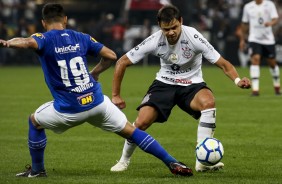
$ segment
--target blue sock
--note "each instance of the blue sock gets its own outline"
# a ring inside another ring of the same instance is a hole
[[[137,128],[136,128],[132,135],[131,139],[133,140],[138,147],[144,151],[153,155],[163,161],[167,166],[172,162],[177,162],[177,160],[170,155],[155,139],[145,132]]]
[[[29,149],[32,160],[32,170],[36,172],[39,172],[44,170],[44,151],[46,146],[47,140],[46,136],[45,131],[44,129],[36,129],[32,123],[30,117],[29,119],[29,130],[28,141]]]

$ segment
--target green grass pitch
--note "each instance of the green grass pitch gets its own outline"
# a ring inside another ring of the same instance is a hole
[[[199,184],[240,183],[246,184],[251,183],[264,183],[269,184],[282,183],[282,136],[282,96],[275,96],[269,71],[266,67],[261,67],[261,97],[250,97],[250,90],[242,90],[238,88],[216,66],[203,66],[204,78],[216,96],[217,118],[217,127],[215,135],[223,144],[225,151],[223,161],[225,165],[225,169],[221,171],[212,173],[195,173],[193,177],[187,178],[173,176],[162,162],[150,155],[143,153],[140,149],[136,150],[129,168],[125,173],[110,173],[110,167],[119,159],[123,144],[123,139],[114,134],[102,131],[87,124],[71,129],[60,136],[48,130],[47,131],[48,142],[45,154],[45,164],[48,174],[48,178],[37,178],[33,179],[21,178],[16,178],[15,174],[24,170],[24,166],[31,162],[27,146],[27,134],[28,126],[27,121],[29,114],[42,104],[52,99],[45,84],[40,67],[4,67],[0,68],[0,158],[0,183],[40,184],[70,184],[74,183],[87,184],[128,184],[133,183],[137,184],[146,183],[162,184],[179,183]],[[175,107],[168,121],[163,124],[155,124],[147,131],[153,136],[174,156],[194,169],[195,160],[194,151],[196,140],[196,133],[198,122]],[[123,110],[131,122],[135,120],[137,113],[136,108],[158,71],[158,66],[151,67],[133,66],[128,68],[123,82],[122,95],[127,103],[127,108]],[[111,97],[111,89],[113,73],[113,67],[99,77],[105,94]],[[248,69],[237,68],[241,76],[248,76]]]

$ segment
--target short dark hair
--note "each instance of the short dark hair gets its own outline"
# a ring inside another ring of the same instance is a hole
[[[64,10],[63,6],[61,4],[55,3],[47,3],[49,4],[45,4],[42,10],[42,16],[43,20],[47,21],[48,22],[59,22],[66,16]]]
[[[162,22],[168,23],[172,21],[174,19],[176,19],[180,21],[181,17],[180,12],[178,8],[172,5],[166,5],[162,7],[158,12],[157,16],[157,20],[159,23]]]

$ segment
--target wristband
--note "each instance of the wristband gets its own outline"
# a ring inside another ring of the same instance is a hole
[[[234,81],[235,85],[237,85],[240,81],[241,80],[238,76]]]

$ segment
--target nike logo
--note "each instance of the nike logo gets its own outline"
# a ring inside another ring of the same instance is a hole
[[[166,54],[162,54],[158,53],[157,56],[160,57]]]

